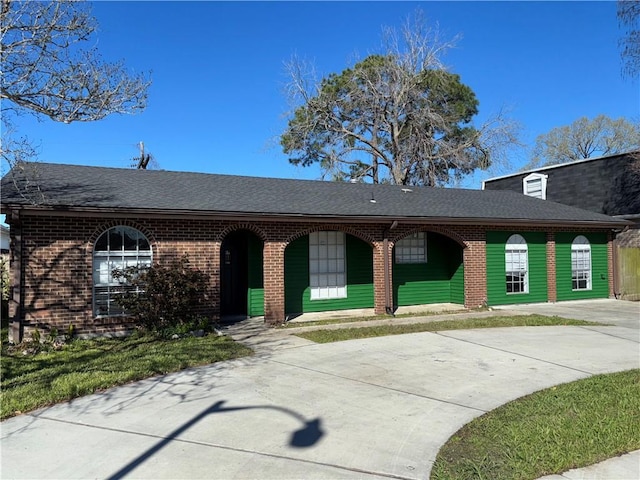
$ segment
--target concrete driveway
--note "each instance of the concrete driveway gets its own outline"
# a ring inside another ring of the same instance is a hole
[[[426,479],[440,446],[465,423],[491,409],[533,391],[596,374],[640,367],[637,331],[625,326],[597,327],[532,327],[423,333],[317,345],[278,331],[263,331],[259,325],[246,324],[246,339],[258,347],[254,357],[193,369],[124,386],[2,422],[2,478],[209,478],[224,479],[347,478]]]

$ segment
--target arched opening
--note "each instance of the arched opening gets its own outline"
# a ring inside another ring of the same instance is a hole
[[[354,236],[341,231],[330,230],[314,232],[291,241],[285,251],[285,313],[290,316],[304,313],[364,308],[374,307],[373,268],[373,247],[366,242]]]
[[[220,302],[221,316],[259,316],[264,315],[263,255],[263,241],[253,232],[246,230],[237,230],[228,234],[224,239],[221,246],[220,272],[221,304]]]
[[[392,257],[393,273],[393,297],[394,307],[440,303],[449,303],[464,304],[464,278],[463,249],[461,245],[452,239],[441,234],[429,231],[420,231],[408,235],[396,241],[394,245]]]

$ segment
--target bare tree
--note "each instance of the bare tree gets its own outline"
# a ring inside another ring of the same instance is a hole
[[[603,156],[626,152],[640,148],[640,124],[628,120],[624,118],[612,119],[604,115],[600,115],[591,120],[586,117],[582,117],[570,125],[555,128],[548,132],[537,137],[532,160],[524,169],[548,165],[558,164],[594,156]]]
[[[96,121],[114,113],[123,114],[135,113],[145,109],[150,82],[144,74],[130,75],[122,62],[110,63],[104,62],[90,42],[97,26],[86,2],[70,0],[37,1],[33,0],[2,0],[0,15],[0,61],[2,77],[0,92],[3,133],[1,152],[2,158],[12,166],[35,158],[36,150],[26,137],[16,137],[14,117],[26,113],[64,123]]]
[[[418,12],[415,20],[406,23],[400,35],[390,28],[385,31],[384,53],[371,55],[339,74],[331,74],[320,80],[315,77],[313,67],[295,58],[286,66],[291,80],[288,86],[288,96],[294,107],[285,131],[280,138],[281,146],[292,164],[307,166],[318,163],[324,176],[336,180],[366,181],[435,186],[453,183],[478,168],[485,169],[508,147],[517,143],[514,124],[508,123],[502,113],[477,128],[471,121],[478,112],[478,102],[472,90],[461,82],[458,75],[446,71],[440,60],[442,54],[452,43],[441,41],[436,29],[428,29]]]
[[[617,5],[617,14],[619,23],[626,31],[624,35],[619,42],[623,64],[622,70],[623,76],[631,78],[637,78],[640,71],[640,27],[639,23],[640,19],[640,1],[636,0],[618,0]]]

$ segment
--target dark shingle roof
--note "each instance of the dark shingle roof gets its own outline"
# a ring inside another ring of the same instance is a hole
[[[44,199],[39,205],[58,209],[79,208],[122,210],[143,210],[167,212],[187,212],[205,214],[246,214],[331,217],[442,219],[490,221],[495,220],[572,223],[625,224],[610,217],[555,203],[532,198],[510,191],[491,191],[342,183],[151,170],[143,170],[36,163],[34,173],[28,174],[32,183],[37,183]],[[23,185],[24,175],[14,169],[2,178],[2,205],[30,205],[29,199],[19,193],[14,184]]]

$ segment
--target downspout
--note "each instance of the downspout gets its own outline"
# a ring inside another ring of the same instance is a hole
[[[612,264],[613,286],[613,294],[615,299],[620,299],[621,297],[619,276],[618,253],[619,249],[619,245],[617,237],[618,234],[628,230],[629,228],[628,226],[623,229],[616,229],[612,230]]]
[[[385,311],[387,315],[394,315],[393,301],[391,291],[391,274],[390,270],[389,239],[388,240],[389,232],[397,227],[398,223],[397,221],[393,221],[389,228],[384,233],[383,245],[384,261],[384,275],[385,297]]]

